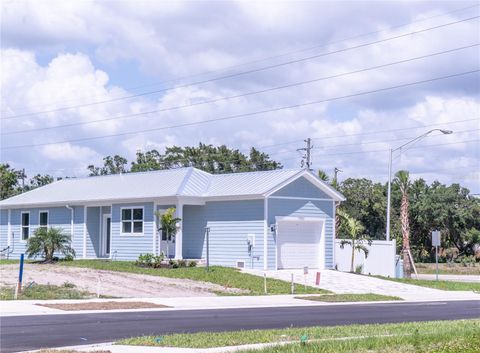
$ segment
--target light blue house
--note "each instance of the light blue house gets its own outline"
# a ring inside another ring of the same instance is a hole
[[[307,170],[284,170],[214,175],[192,168],[60,180],[40,188],[0,201],[0,248],[9,247],[10,256],[15,257],[24,252],[26,241],[38,227],[60,227],[71,236],[77,259],[110,258],[116,260],[135,260],[140,254],[151,253],[155,254],[166,253],[178,259],[205,259],[208,234],[209,262],[214,265],[263,269],[298,268],[305,266],[313,268],[334,268],[335,205],[345,198]],[[174,240],[168,241],[167,235],[157,230],[159,226],[155,211],[164,211],[175,206],[178,217],[183,220],[177,224],[177,233]]]

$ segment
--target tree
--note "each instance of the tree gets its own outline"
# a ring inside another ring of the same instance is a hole
[[[343,249],[345,245],[350,245],[352,249],[351,258],[351,265],[350,272],[354,272],[355,254],[356,251],[364,253],[366,258],[368,258],[369,250],[365,243],[371,244],[371,240],[364,232],[365,229],[361,222],[352,217],[345,212],[339,211],[340,223],[340,232],[342,239],[339,246]]]
[[[398,185],[402,196],[401,200],[400,217],[401,221],[402,239],[402,244],[404,275],[406,278],[410,278],[412,270],[411,268],[410,247],[410,233],[409,210],[409,200],[408,193],[411,183],[409,177],[409,172],[404,170],[399,170],[395,175],[394,183]]]
[[[329,177],[327,173],[323,170],[319,169],[318,171],[318,175],[319,179],[325,182],[329,182]]]
[[[160,153],[156,150],[152,150],[144,153],[141,151],[137,151],[136,156],[136,161],[134,161],[130,164],[132,165],[130,171],[133,172],[137,172],[150,171],[164,169],[162,161],[162,157]]]
[[[54,178],[50,175],[46,174],[45,175],[37,174],[29,180],[28,190],[33,190],[33,189],[47,185],[53,182]]]
[[[119,174],[127,172],[126,166],[128,162],[125,158],[118,155],[113,156],[115,157],[108,156],[103,158],[104,164],[102,167],[97,167],[93,165],[89,165],[87,168],[90,172],[90,176],[106,175],[111,174]]]
[[[58,228],[54,228],[38,227],[34,233],[34,235],[27,240],[27,246],[26,253],[29,258],[40,256],[44,257],[45,261],[53,261],[54,253],[59,252],[66,256],[75,256],[75,252],[70,243],[71,240],[69,235],[64,234],[62,229]]]
[[[182,220],[175,216],[176,208],[172,207],[167,209],[165,213],[156,212],[156,216],[160,219],[160,227],[159,231],[163,233],[164,232],[166,233],[167,245],[167,259],[169,256],[169,248],[168,244],[169,242],[169,238],[174,238],[176,234],[177,228],[176,224]]]
[[[365,231],[371,237],[377,239],[385,239],[386,221],[385,217],[386,211],[386,186],[379,183],[375,183],[365,178],[361,179],[349,178],[338,184],[338,189],[347,199],[340,204],[339,209],[345,212],[362,223],[365,227]]]
[[[26,177],[23,172],[24,171],[12,169],[9,164],[0,164],[0,199],[2,200],[13,196],[21,192],[21,188],[19,185],[19,180]]]

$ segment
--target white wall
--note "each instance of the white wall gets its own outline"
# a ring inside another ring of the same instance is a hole
[[[395,240],[390,241],[374,240],[370,246],[365,241],[365,245],[369,248],[369,254],[366,259],[363,252],[356,251],[355,256],[355,261],[354,270],[357,265],[363,265],[362,273],[364,274],[379,275],[392,277],[396,277],[395,265],[396,245]],[[351,245],[346,244],[342,250],[340,246],[341,239],[336,239],[335,244],[335,262],[337,270],[346,272],[350,271],[351,259]]]

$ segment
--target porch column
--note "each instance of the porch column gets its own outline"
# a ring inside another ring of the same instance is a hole
[[[179,221],[179,228],[178,226],[176,230],[175,241],[175,259],[180,260],[178,259],[183,259],[182,248],[183,250],[183,202],[182,204],[179,200],[176,205],[176,217],[181,219],[181,221]]]

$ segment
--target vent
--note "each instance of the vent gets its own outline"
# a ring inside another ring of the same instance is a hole
[[[241,269],[245,268],[245,261],[237,261],[236,263],[236,267],[239,268],[243,268]]]

